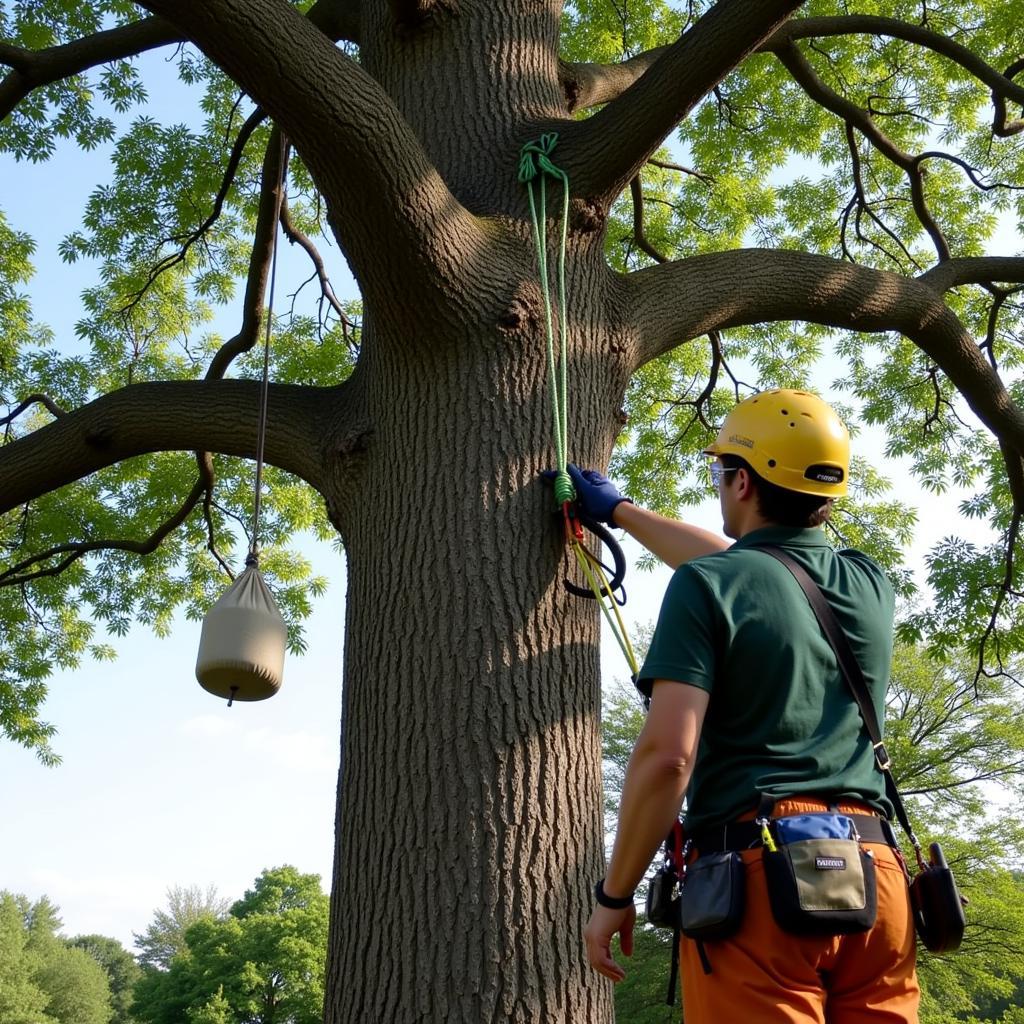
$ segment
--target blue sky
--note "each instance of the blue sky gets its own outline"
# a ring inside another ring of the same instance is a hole
[[[0,886],[36,898],[46,893],[61,908],[67,934],[98,932],[131,944],[131,932],[142,932],[170,885],[215,885],[224,897],[237,898],[263,868],[288,862],[329,882],[333,837],[344,610],[344,559],[328,546],[305,539],[302,544],[331,584],[308,624],[309,655],[287,659],[283,691],[271,701],[228,707],[200,689],[193,676],[200,624],[180,620],[169,640],[159,640],[141,628],[117,643],[118,661],[55,675],[43,716],[59,728],[54,744],[65,761],[55,769],[43,768],[28,751],[0,742],[0,772],[5,782],[0,797]],[[31,232],[39,242],[32,293],[38,310],[45,312],[60,344],[72,339],[88,265],[64,266],[55,253],[58,239],[78,225],[85,198],[107,169],[108,153],[81,154],[67,147],[47,164],[13,166],[6,158],[0,165],[0,193],[13,226]],[[633,570],[628,580],[627,622],[644,625],[655,617],[668,572],[642,575]],[[157,110],[184,110],[184,101],[161,56],[150,55],[146,69],[159,75]],[[952,520],[933,503],[918,535],[917,558],[929,542],[952,529]],[[606,637],[603,648],[606,679],[627,674],[615,643]],[[716,503],[709,501],[690,518],[707,528],[719,528]],[[338,263],[334,269],[338,293],[349,297],[355,291]],[[238,307],[226,310],[224,330],[231,330]],[[1012,251],[1008,236],[996,251]],[[911,488],[903,493],[914,502],[920,498]]]

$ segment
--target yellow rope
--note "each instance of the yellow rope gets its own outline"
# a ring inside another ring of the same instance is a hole
[[[612,595],[610,585],[602,565],[588,549],[573,537],[570,541],[570,545],[611,630],[623,653],[634,679],[638,676],[639,668],[638,663],[617,603]]]

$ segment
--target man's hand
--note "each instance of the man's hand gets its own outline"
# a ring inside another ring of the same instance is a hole
[[[612,482],[599,471],[579,468],[570,463],[567,468],[576,490],[579,504],[584,514],[593,519],[614,526],[613,512],[621,502],[630,502],[630,499],[621,494]]]
[[[634,904],[622,909],[612,909],[596,905],[584,931],[588,961],[592,968],[617,984],[625,978],[625,972],[612,957],[610,948],[612,936],[619,934],[621,953],[629,958],[633,951],[633,933],[636,917],[636,909]]]

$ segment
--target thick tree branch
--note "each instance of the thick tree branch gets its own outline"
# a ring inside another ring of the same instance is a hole
[[[6,117],[32,90],[116,60],[128,58],[161,46],[185,41],[185,35],[162,17],[150,17],[65,44],[34,52],[8,43],[0,43],[0,63],[7,64],[12,70],[0,84],[0,120]],[[360,0],[318,0],[305,16],[333,41],[359,42],[360,18]]]
[[[559,77],[566,97],[567,111],[572,113],[615,100],[641,77],[670,47],[664,46],[646,51],[618,64],[572,63],[560,62]]]
[[[461,282],[468,261],[487,244],[477,223],[455,200],[390,97],[356,62],[341,52],[286,0],[252,0],[242,5],[229,0],[144,0],[143,7],[172,21],[271,115],[300,153],[325,198],[330,223],[364,292],[393,302],[414,301],[424,292],[449,283],[448,273]],[[381,275],[378,254],[383,247],[393,254]]]
[[[0,449],[0,513],[124,459],[157,451],[209,451],[251,458],[256,450],[260,384],[255,380],[152,382],[132,385],[106,395],[9,444]],[[266,461],[295,474],[316,487],[323,474],[324,422],[331,401],[337,401],[337,388],[326,389],[288,385],[270,385]]]
[[[930,356],[957,388],[981,421],[999,438],[1019,454],[1024,453],[1024,414],[1013,402],[1004,385],[962,323],[942,300],[942,294],[925,275],[912,279],[817,255],[787,251],[746,249],[699,256],[638,271],[623,280],[638,323],[645,325],[635,365],[639,366],[683,342],[715,330],[761,322],[799,320],[859,331],[899,331]],[[1020,272],[1022,260],[1004,260]],[[951,261],[955,267],[972,261]]]
[[[37,51],[6,45],[0,51],[0,61],[11,66],[12,70],[0,84],[0,121],[4,118],[34,89],[66,78],[103,64],[133,56],[164,45],[183,41],[185,36],[168,21],[158,16],[98,33],[70,43]]]
[[[610,198],[619,194],[678,122],[734,68],[801,5],[804,0],[762,0],[755,5],[746,0],[721,0],[674,44],[668,47],[641,78],[593,117],[562,128],[568,142],[564,164],[577,194]]]

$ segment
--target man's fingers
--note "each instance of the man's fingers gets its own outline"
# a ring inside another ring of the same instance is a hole
[[[632,923],[624,925],[619,934],[619,941],[622,954],[627,957],[631,957],[633,953],[634,943],[634,937]]]
[[[588,941],[588,959],[592,967],[601,974],[616,983],[624,979],[625,973],[612,957],[609,944],[604,944]]]

